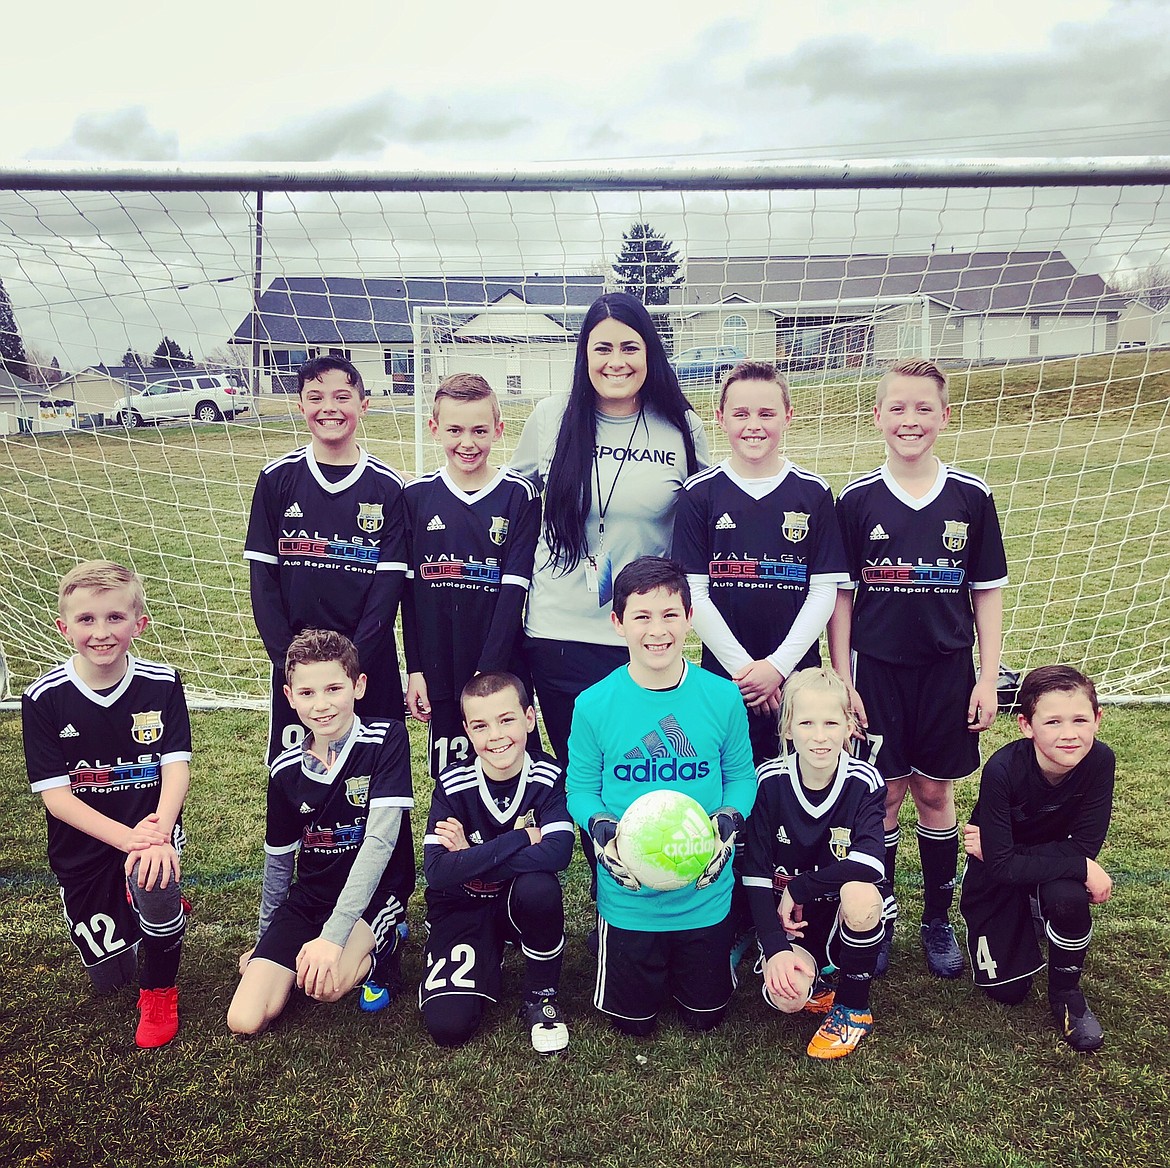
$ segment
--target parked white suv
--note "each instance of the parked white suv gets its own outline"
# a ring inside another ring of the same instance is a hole
[[[166,419],[189,419],[201,422],[213,422],[231,418],[250,409],[252,404],[251,390],[235,386],[226,376],[206,373],[192,373],[168,377],[148,384],[140,391],[118,400],[114,407],[119,424],[136,427]]]

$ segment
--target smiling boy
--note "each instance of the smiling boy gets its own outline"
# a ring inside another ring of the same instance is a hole
[[[30,785],[46,805],[49,865],[58,880],[68,931],[96,991],[105,993],[135,979],[139,945],[143,952],[136,1045],[157,1048],[173,1039],[179,1028],[177,978],[186,919],[179,884],[183,833],[180,818],[189,783],[192,735],[181,682],[174,668],[134,658],[128,650],[148,624],[142,582],[132,570],[108,561],[78,563],[60,582],[57,627],[75,653],[28,688],[22,699],[23,739]]]
[[[304,729],[283,695],[285,655],[294,636],[308,627],[335,629],[353,640],[368,681],[358,711],[372,717],[398,718],[404,715],[402,684],[393,627],[406,571],[401,476],[360,447],[357,433],[370,403],[359,371],[343,357],[314,357],[298,369],[298,407],[309,431],[310,443],[268,464],[261,472],[254,493],[244,554],[250,565],[251,600],[256,627],[272,662],[272,701],[267,762],[303,739]]]
[[[575,832],[566,808],[561,771],[551,759],[528,754],[527,743],[537,717],[521,680],[508,672],[478,674],[463,687],[461,698],[466,731],[475,759],[445,768],[435,787],[424,845],[428,934],[425,953],[426,972],[418,996],[427,1032],[442,1046],[460,1046],[478,1031],[487,1004],[499,1001],[505,942],[517,943],[524,958],[523,995],[518,1014],[536,1052],[556,1054],[568,1045],[568,1030],[557,1001],[565,939],[562,894],[557,874],[569,865]]]
[[[1010,1006],[1026,998],[1035,974],[1044,967],[1033,924],[1032,903],[1035,899],[1048,947],[1048,994],[1051,1011],[1065,1041],[1077,1052],[1091,1052],[1104,1044],[1103,1030],[1086,1002],[1079,983],[1092,934],[1090,906],[1109,900],[1113,880],[1097,861],[1110,822],[1115,771],[1114,752],[1096,738],[1102,714],[1092,681],[1072,667],[1057,665],[1033,669],[1020,684],[1018,724],[1023,737],[999,749],[983,768],[978,799],[963,836],[967,859],[960,904],[975,984],[993,999]]]
[[[841,588],[827,629],[832,665],[841,677],[854,685],[854,712],[867,737],[868,759],[887,781],[885,817],[887,921],[878,973],[888,964],[893,928],[892,890],[899,839],[899,812],[908,791],[918,812],[917,838],[925,887],[920,937],[930,973],[941,978],[956,978],[962,973],[962,957],[949,918],[958,868],[959,838],[953,784],[979,767],[978,734],[992,725],[997,707],[997,683],[1002,643],[1002,590],[1007,581],[1006,559],[992,492],[981,478],[942,463],[932,451],[950,416],[947,375],[932,361],[918,359],[896,362],[878,382],[872,419],[886,442],[887,463],[843,488],[837,506],[851,582]],[[972,646],[978,642],[979,676],[972,661]]]
[[[334,631],[307,629],[291,641],[285,664],[284,696],[308,732],[303,744],[284,751],[272,765],[268,791],[264,873],[257,944],[239,958],[241,978],[228,1012],[228,1027],[239,1036],[260,1034],[282,1012],[295,986],[317,1001],[334,1002],[364,981],[376,983],[388,1001],[397,987],[398,927],[416,880],[408,810],[413,806],[408,740],[403,722],[392,720],[363,723],[354,712],[367,684],[351,641]]]
[[[645,555],[623,568],[614,581],[612,622],[629,651],[629,662],[577,698],[569,744],[568,807],[576,822],[586,829],[597,858],[598,970],[594,1003],[624,1034],[648,1035],[660,1011],[673,997],[685,1025],[694,1030],[710,1030],[721,1023],[736,983],[730,966],[732,873],[728,862],[754,799],[756,787],[745,709],[736,684],[685,662],[683,652],[692,614],[687,576],[675,561]],[[613,843],[619,818],[636,798],[659,787],[678,788],[698,801],[712,818],[719,840],[716,856],[696,884],[666,892],[643,888],[621,862]]]
[[[522,612],[530,581],[541,516],[540,496],[524,476],[491,465],[491,450],[505,430],[496,396],[487,381],[477,374],[458,373],[445,378],[437,388],[429,429],[444,451],[445,467],[410,482],[404,493],[408,572],[403,605],[403,630],[408,673],[407,706],[411,716],[429,725],[429,762],[432,779],[451,763],[466,763],[472,757],[458,698],[464,685],[474,674],[504,670],[521,673]],[[534,731],[529,744],[538,751],[540,738]]]

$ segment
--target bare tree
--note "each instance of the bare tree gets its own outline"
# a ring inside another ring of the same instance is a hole
[[[62,380],[63,376],[58,360],[55,356],[51,357],[42,350],[33,346],[27,346],[25,350],[27,371],[27,380],[34,384],[46,387],[53,385]]]
[[[1111,289],[1126,295],[1132,296],[1156,311],[1161,311],[1170,305],[1170,264],[1160,263],[1152,263],[1131,273],[1116,276],[1110,285]]]

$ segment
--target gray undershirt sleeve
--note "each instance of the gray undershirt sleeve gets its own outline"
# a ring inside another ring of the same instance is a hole
[[[333,911],[321,931],[321,937],[340,946],[344,946],[356,921],[367,908],[374,891],[385,870],[397,841],[400,830],[403,810],[400,806],[379,806],[369,808],[363,839]]]
[[[296,848],[278,854],[266,853],[264,866],[257,940],[261,938],[267,930],[276,911],[286,899],[292,882],[296,855]]]

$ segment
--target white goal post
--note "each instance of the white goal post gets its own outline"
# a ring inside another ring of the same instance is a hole
[[[650,306],[687,394],[704,419],[717,457],[727,450],[712,415],[720,373],[743,356],[777,363],[792,383],[796,417],[786,440],[789,456],[839,487],[882,461],[881,440],[870,420],[874,385],[883,367],[901,356],[932,356],[949,371],[953,411],[939,454],[988,479],[1003,519],[1012,580],[1005,597],[1005,662],[1017,670],[1060,659],[1088,670],[1109,699],[1170,701],[1170,158],[834,162],[692,168],[408,173],[316,167],[0,167],[0,588],[0,651],[16,693],[64,652],[53,624],[56,579],[77,559],[101,556],[128,561],[144,576],[152,619],[143,652],[177,664],[196,698],[224,704],[260,703],[268,668],[252,623],[242,545],[253,484],[263,464],[305,440],[296,409],[295,367],[310,355],[339,352],[355,362],[372,394],[364,441],[408,476],[437,465],[425,422],[438,379],[454,371],[482,372],[497,390],[507,424],[499,455],[505,462],[535,400],[567,390],[580,320],[596,295],[617,286],[614,266],[633,225],[646,225],[676,266],[651,272]],[[137,430],[115,425],[122,399],[159,411]]]

